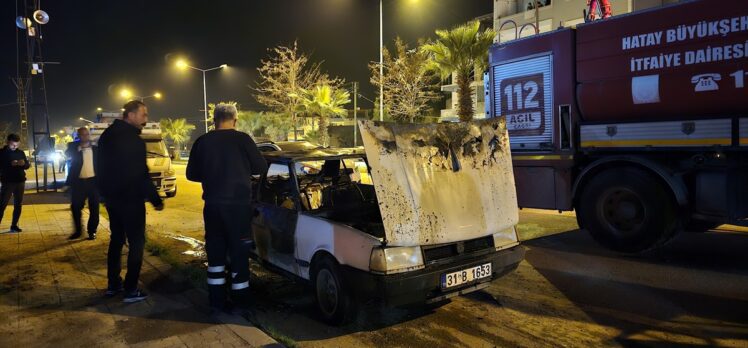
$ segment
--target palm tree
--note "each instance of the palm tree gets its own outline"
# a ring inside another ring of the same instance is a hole
[[[473,118],[474,112],[472,99],[471,74],[477,75],[483,72],[488,64],[488,51],[496,34],[492,29],[480,30],[480,24],[477,20],[449,30],[437,30],[436,34],[438,38],[433,42],[424,45],[420,48],[429,53],[432,59],[429,61],[428,68],[438,72],[444,81],[454,73],[458,90],[458,115],[461,121],[468,121]]]
[[[329,140],[328,128],[329,124],[329,117],[334,116],[343,116],[347,114],[347,110],[342,107],[350,102],[350,94],[346,90],[333,87],[324,83],[323,85],[318,85],[308,90],[302,89],[300,95],[295,95],[300,101],[301,111],[312,117],[319,117],[318,128],[320,136],[320,141],[323,146],[328,146]]]
[[[160,127],[164,137],[171,140],[175,148],[174,158],[179,160],[180,154],[180,149],[183,144],[189,141],[191,132],[195,129],[195,125],[188,123],[185,118],[178,118],[176,119],[166,118],[160,120]]]

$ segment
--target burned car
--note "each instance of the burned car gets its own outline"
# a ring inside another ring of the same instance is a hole
[[[379,298],[389,305],[432,303],[487,287],[491,281],[516,268],[524,254],[514,227],[519,219],[506,130],[503,119],[457,124],[401,125],[373,122],[361,122],[364,149],[314,149],[290,152],[264,152],[269,164],[268,172],[256,181],[255,216],[253,220],[254,247],[251,253],[253,258],[285,275],[308,282],[315,291],[318,307],[325,320],[334,324],[341,324],[351,317],[358,302]]]

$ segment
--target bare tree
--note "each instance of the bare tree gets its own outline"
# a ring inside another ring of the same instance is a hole
[[[335,87],[342,85],[342,80],[330,77],[321,71],[321,63],[310,62],[309,56],[299,51],[298,42],[294,42],[293,46],[278,46],[269,50],[269,57],[261,61],[261,65],[258,69],[259,75],[259,81],[254,89],[256,92],[255,97],[259,102],[277,113],[283,114],[290,118],[294,131],[294,140],[297,140],[298,118],[298,111],[300,107],[300,99],[293,97],[301,94],[303,90],[307,90],[319,85],[329,85]]]
[[[428,53],[417,49],[409,49],[408,45],[399,36],[395,41],[395,48],[394,55],[385,47],[383,52],[385,108],[393,119],[402,122],[413,122],[429,110],[429,103],[441,97],[436,91],[439,77],[433,72],[426,69],[427,63],[429,58]],[[368,65],[371,72],[371,81],[375,86],[380,87],[379,62],[373,62]]]

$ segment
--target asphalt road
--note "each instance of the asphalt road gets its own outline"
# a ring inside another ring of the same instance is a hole
[[[321,347],[378,346],[434,347],[551,346],[725,346],[748,347],[748,233],[725,225],[716,231],[701,234],[683,233],[662,249],[643,255],[627,255],[610,252],[596,245],[586,233],[577,229],[573,214],[538,211],[521,211],[519,231],[527,238],[548,235],[523,242],[527,250],[526,258],[516,271],[494,282],[488,289],[457,298],[439,308],[383,308],[373,305],[363,306],[355,322],[343,327],[329,327],[318,320],[311,292],[305,287],[273,274],[253,263],[251,285],[257,302],[252,321],[300,346]],[[156,229],[202,239],[200,186],[183,180],[184,166],[178,166],[179,190],[177,197],[167,201],[168,214],[157,222]]]

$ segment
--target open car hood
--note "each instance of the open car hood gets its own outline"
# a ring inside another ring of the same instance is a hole
[[[385,230],[385,238],[388,245],[404,246],[429,245],[467,240],[503,232],[508,243],[517,242],[516,234],[512,228],[518,221],[518,210],[508,137],[504,117],[464,123],[419,124],[400,124],[365,121],[359,122],[366,153],[369,162]]]

